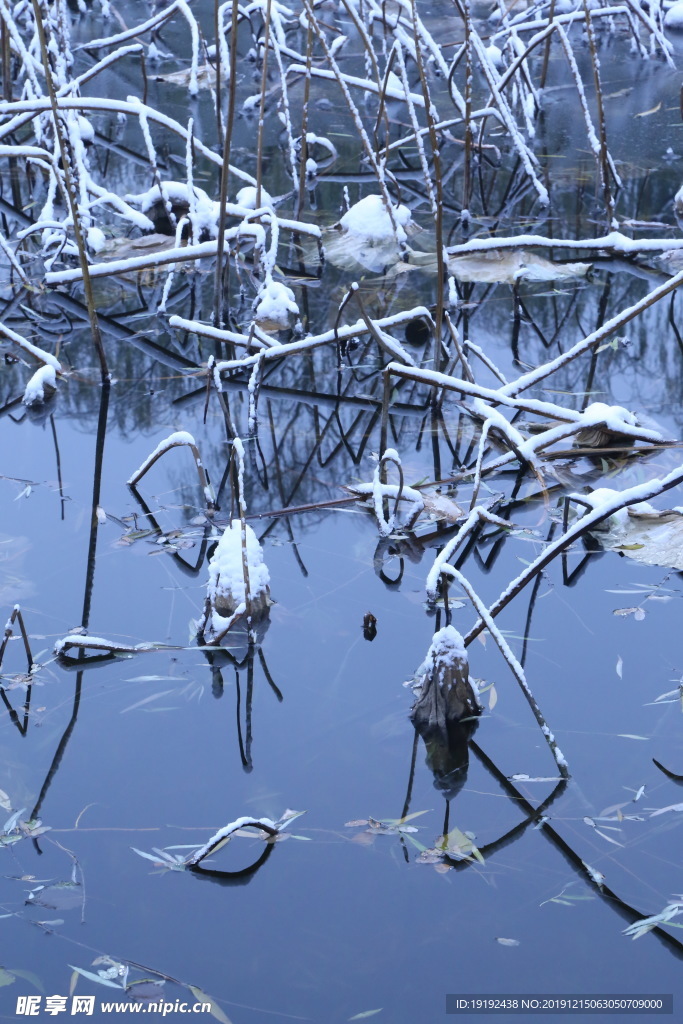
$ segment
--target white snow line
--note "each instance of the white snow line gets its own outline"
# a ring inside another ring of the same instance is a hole
[[[251,346],[259,348],[270,347],[263,342],[249,335],[242,334],[222,328],[217,328],[212,325],[201,323],[175,315],[169,318],[169,326],[194,333],[200,336],[240,345],[247,347]]]
[[[210,485],[193,435],[185,431],[177,431],[162,440],[126,482],[129,487],[134,488],[159,458],[172,448],[183,446],[189,447],[194,458],[200,484],[209,509],[213,509],[215,501],[212,489]]]
[[[669,294],[683,283],[683,271],[680,271],[665,283],[654,289],[636,303],[618,314],[560,356],[521,376],[500,389],[500,393],[510,396],[516,396],[521,392],[547,378],[559,368],[564,366],[583,353],[589,350],[637,316],[647,308]]]
[[[89,277],[96,278],[128,273],[172,263],[179,263],[215,256],[217,249],[217,240],[211,240],[195,246],[191,245],[176,247],[156,253],[92,264],[89,268]],[[50,286],[82,280],[82,272],[80,268],[73,268],[68,270],[50,272],[45,275],[45,282]],[[226,236],[234,237],[238,229],[226,230]]]
[[[608,251],[623,255],[630,255],[645,252],[660,252],[672,249],[683,248],[683,239],[631,239],[616,230],[607,235],[589,239],[564,239],[538,235],[523,235],[477,239],[447,248],[448,256],[457,256],[470,253],[494,250],[532,248],[536,247],[573,250]]]
[[[557,744],[553,734],[549,729],[531,690],[528,685],[523,667],[513,653],[504,637],[495,624],[492,617],[467,578],[453,566],[447,565],[442,570],[456,580],[462,587],[468,595],[472,603],[498,647],[518,682],[527,701],[546,739],[561,776],[567,780],[569,775],[567,762]]]
[[[138,118],[142,111],[149,119],[168,129],[187,141],[187,130],[182,124],[139,101],[83,97],[57,97],[57,106],[59,110],[88,110],[121,113]],[[0,101],[0,114],[30,114],[28,120],[40,113],[51,111],[50,99],[39,98],[34,100],[8,101]],[[195,138],[194,143],[196,150],[212,163],[222,167],[222,158],[199,140]],[[239,168],[230,165],[230,172],[240,179],[251,185],[255,185],[255,179]],[[17,124],[15,117],[0,127],[0,139],[11,133],[26,119]]]
[[[667,490],[683,482],[683,466],[679,466],[665,476],[619,491],[580,518],[559,538],[546,546],[541,554],[517,577],[511,581],[488,610],[489,615],[493,618],[516,596],[537,573],[548,564],[577,537],[596,524],[608,518],[616,512],[633,504],[658,496]],[[485,624],[481,618],[464,639],[467,646],[484,628]]]
[[[273,836],[278,835],[278,830],[273,822],[267,818],[257,818],[246,816],[239,818],[223,827],[201,847],[190,855],[185,862],[186,867],[195,867],[209,854],[218,850],[228,841],[234,832],[246,827],[257,827]]]
[[[369,79],[363,79],[341,73],[338,73],[345,84],[362,89],[367,92],[379,95],[381,91],[378,84]],[[311,67],[310,72],[311,76],[329,80],[336,81],[338,76],[332,71],[326,69]],[[406,95],[403,90],[389,85],[383,94],[392,99],[406,102]],[[306,65],[290,64],[287,68],[287,73],[293,73],[305,75],[309,72]],[[409,93],[409,99],[414,105],[424,107],[424,100],[421,95]]]
[[[117,44],[131,38],[144,34],[172,16],[181,4],[181,0],[176,0],[171,5],[146,21],[115,35],[92,40],[80,45],[75,49],[98,49]]]
[[[272,347],[265,352],[265,359],[279,358],[294,353],[300,353],[327,344],[334,343],[369,333],[369,326],[360,318],[354,325],[348,325],[297,341]],[[432,318],[426,307],[416,307],[412,310],[405,311],[372,321],[378,328],[391,328],[420,316]],[[233,360],[218,361],[215,368],[218,372],[251,367],[259,359],[260,353]],[[179,326],[199,334],[204,334],[205,325],[192,321],[186,321],[174,316],[169,319],[169,326]],[[229,332],[217,331],[209,336],[230,341]],[[403,368],[402,364],[392,363],[391,365]]]
[[[34,345],[15,332],[4,323],[0,322],[0,336],[5,337],[12,342],[31,354],[41,362],[54,368],[55,372],[62,373],[62,367],[59,361],[54,356],[42,349]]]

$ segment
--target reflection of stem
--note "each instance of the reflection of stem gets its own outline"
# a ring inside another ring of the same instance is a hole
[[[245,752],[247,763],[246,767],[250,772],[253,766],[251,754],[252,736],[252,717],[254,674],[254,647],[250,645],[247,666],[247,689],[245,707]]]
[[[65,516],[65,499],[63,489],[63,484],[61,470],[61,461],[57,435],[54,419],[54,415],[50,415],[50,420],[55,450],[57,474],[61,505],[61,519],[64,520]]]
[[[533,611],[535,606],[538,592],[543,577],[540,572],[536,578],[532,590],[529,602],[524,630],[522,650],[520,656],[520,665],[524,667],[526,658]],[[546,540],[546,544],[551,541],[555,531],[556,526],[556,522],[551,522]]]
[[[243,740],[241,722],[241,691],[239,677],[239,673],[236,668],[235,672],[236,692],[236,718],[239,748],[241,761],[245,770],[250,770],[250,765],[245,752],[245,746]]]
[[[539,831],[559,849],[568,861],[594,890],[598,894],[623,917],[631,923],[646,916],[625,902],[606,885],[595,877],[595,873],[548,822],[539,822]],[[527,827],[533,821],[539,821],[545,810],[565,790],[567,783],[561,780],[547,799],[535,808],[520,792],[478,745],[475,741],[470,740],[470,748],[484,766],[496,779],[507,794],[529,817],[520,825]],[[656,927],[651,931],[680,958],[683,958],[683,944],[662,928]],[[493,843],[486,847],[480,847],[480,852],[491,852]],[[506,837],[502,837],[496,845],[500,845]]]
[[[417,750],[418,750],[419,734],[415,729],[413,744],[410,769],[407,790],[403,808],[400,819],[404,819],[408,813],[412,796],[412,791],[414,780]]]
[[[110,396],[110,385],[107,380],[102,386],[96,440],[90,530],[86,572],[86,578],[81,625],[87,630],[89,622],[95,567],[95,561],[98,531],[97,509],[100,503],[101,479],[109,400]]]
[[[54,776],[59,768],[65,750],[76,722],[80,703],[83,674],[82,670],[77,673],[72,712],[70,719],[59,743],[35,805],[31,813],[32,820],[38,817],[42,803],[49,789]]]
[[[5,633],[0,648],[0,668],[2,664],[7,643],[13,632],[12,627],[16,619],[18,621],[28,663],[27,674],[29,681],[26,690],[23,708],[24,713],[23,723],[19,721],[18,715],[6,695],[4,687],[0,685],[0,696],[10,716],[11,721],[15,724],[23,736],[27,735],[31,698],[34,662],[27,633],[25,627],[22,614],[19,606],[15,605],[10,618],[5,627]]]
[[[258,646],[258,651],[260,663],[267,681],[279,702],[283,702],[283,694],[277,686],[272,677],[267,664],[262,648]]]
[[[100,502],[101,479],[110,389],[109,380],[102,383],[96,440],[90,530],[81,625],[87,630],[89,622],[94,578],[98,528],[97,509]],[[83,674],[83,669],[77,673],[71,717],[60,741],[32,812],[32,818],[36,818],[54,777],[60,765],[64,753],[77,719],[80,702]],[[85,650],[80,650],[79,660],[85,657]]]
[[[281,500],[284,504],[286,500],[283,480],[280,462],[280,448],[278,444],[270,400],[268,400],[267,407],[273,456],[274,460],[276,480]],[[293,530],[290,520],[287,518],[285,521],[288,534],[294,555],[304,577],[308,577],[308,571],[302,559],[295,542]]]

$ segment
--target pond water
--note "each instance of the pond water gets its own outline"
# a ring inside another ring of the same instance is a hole
[[[372,480],[381,446],[382,370],[392,353],[372,335],[263,362],[255,423],[248,385],[253,366],[223,372],[220,392],[204,369],[209,359],[242,358],[242,350],[168,323],[172,314],[207,325],[214,317],[215,260],[180,263],[164,304],[165,266],[92,279],[112,384],[103,387],[81,283],[45,285],[45,237],[16,245],[17,234],[45,209],[47,172],[27,171],[22,147],[35,143],[35,121],[0,139],[19,148],[14,164],[3,149],[2,231],[13,253],[25,251],[26,282],[3,267],[1,323],[59,359],[64,372],[53,400],[27,410],[21,399],[36,362],[4,336],[0,405],[0,593],[7,618],[19,603],[36,666],[30,675],[17,619],[2,658],[2,832],[0,1015],[21,1016],[18,998],[66,996],[95,995],[93,1017],[106,1017],[106,1001],[210,1002],[213,1017],[239,1024],[272,1020],[434,1022],[445,1018],[446,994],[671,995],[680,1002],[682,944],[675,919],[634,940],[623,929],[680,901],[680,786],[652,762],[683,773],[679,556],[644,565],[636,543],[616,550],[585,537],[551,562],[496,620],[570,766],[565,780],[489,629],[467,649],[485,709],[469,742],[469,766],[445,781],[444,752],[426,746],[410,722],[411,680],[446,620],[467,635],[478,615],[458,581],[428,603],[425,580],[437,553],[456,531],[453,521],[425,510],[417,526],[381,537],[375,515],[341,488]],[[612,31],[596,31],[609,147],[621,179],[613,221],[626,236],[662,242],[634,256],[590,247],[551,255],[593,263],[589,276],[541,282],[458,281],[451,322],[510,380],[566,350],[680,271],[653,258],[679,239],[673,204],[683,168],[679,39],[670,58],[633,52],[628,29],[616,15]],[[409,246],[429,256],[422,270],[395,256],[380,267],[358,264],[358,248],[329,228],[350,204],[379,190],[337,80],[312,78],[307,129],[337,149],[328,167],[323,143],[309,143],[321,168],[301,197],[291,176],[276,51],[287,66],[306,51],[306,23],[297,4],[268,64],[261,178],[281,217],[323,228],[322,248],[282,227],[272,263],[260,269],[249,242],[232,258],[224,327],[249,335],[264,272],[291,287],[305,327],[270,333],[277,344],[369,318],[406,314],[391,336],[419,366],[433,368],[433,342],[410,311],[438,303],[434,227],[423,170],[415,146],[389,158],[387,177],[420,228]],[[473,162],[470,219],[461,216],[466,171],[462,135],[444,136],[440,149],[444,244],[454,246],[491,235],[591,240],[613,229],[566,58],[556,39],[549,51],[542,108],[531,143],[552,198],[543,208],[507,132],[486,121],[482,159]],[[478,498],[514,527],[486,522],[453,559],[487,607],[560,534],[562,495],[640,485],[681,465],[676,445],[569,451],[571,438],[541,461],[543,481],[516,462],[482,478]],[[675,290],[529,392],[535,398],[580,411],[592,400],[625,407],[668,440],[680,435],[683,349]],[[386,442],[400,454],[405,481],[469,507],[482,423],[460,396],[405,379],[395,383]],[[243,632],[208,651],[196,642],[214,543],[235,509],[234,437],[243,438],[245,512],[263,547],[273,603],[260,644],[246,645]],[[215,154],[220,152],[210,91],[154,77],[188,72],[190,37],[181,9],[152,36],[142,31],[146,84],[136,52],[82,85],[82,95],[118,102],[132,94],[193,132]],[[85,113],[98,134],[88,158],[91,176],[121,198],[186,176],[185,143],[155,124],[156,173],[136,116],[123,123],[114,108]],[[237,108],[229,161],[249,176],[258,170],[258,110],[243,103],[261,89],[262,63],[251,50],[264,25],[258,4],[238,38]],[[303,811],[271,845],[255,834],[239,834],[196,873],[178,862],[241,816],[278,823],[287,810]],[[337,56],[343,74],[372,78],[351,5],[325,4],[318,14],[330,37],[349,36]],[[116,17],[70,12],[73,45],[116,33],[159,14],[161,6],[121,4]],[[217,496],[217,512],[208,514],[189,447],[172,448],[131,491],[126,482],[161,440],[177,431],[192,433]],[[455,8],[425,5],[420,14],[448,63],[465,37]],[[79,632],[127,647],[155,643],[157,650],[57,658],[53,647]],[[131,224],[95,207],[109,247],[103,258],[130,258]],[[597,118],[589,47],[578,25],[569,33],[593,114]],[[221,191],[216,161],[196,152],[193,181],[217,201]],[[382,75],[394,37],[374,15],[373,40]],[[292,123],[300,130],[305,80],[287,76]],[[391,139],[410,132],[410,114],[397,100],[387,113]],[[446,106],[448,87],[433,58],[427,68],[435,103]],[[471,25],[486,42],[499,25],[482,5]],[[502,383],[469,349],[477,383],[492,390]],[[191,4],[208,42],[214,38],[212,5]],[[377,97],[355,96],[368,132],[377,120]],[[81,74],[107,51],[78,49],[73,74]],[[0,110],[15,117],[23,78],[18,75]],[[683,505],[680,487],[653,501],[661,509]],[[540,45],[528,62],[537,84],[545,55]],[[459,379],[452,334],[443,367]],[[484,105],[489,94],[479,72],[472,103]],[[412,90],[421,92],[417,66],[407,63]],[[67,253],[51,271],[78,265]],[[30,39],[28,13],[17,30]]]

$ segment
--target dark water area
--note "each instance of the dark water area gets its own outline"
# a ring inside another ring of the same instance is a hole
[[[549,565],[497,620],[569,765],[571,780],[561,783],[547,744],[489,632],[474,640],[467,653],[486,706],[469,747],[469,767],[449,790],[410,720],[411,680],[447,614],[444,598],[428,603],[425,578],[455,526],[435,518],[381,540],[375,517],[340,488],[372,480],[380,444],[383,351],[365,336],[347,352],[330,345],[268,365],[260,384],[257,430],[250,424],[249,369],[225,378],[220,395],[196,370],[227,349],[167,324],[169,315],[212,321],[214,260],[178,267],[166,310],[161,312],[164,268],[93,281],[113,384],[101,386],[80,284],[23,292],[3,266],[0,321],[60,358],[67,370],[53,402],[28,413],[21,402],[32,359],[4,342],[0,375],[0,616],[20,604],[36,669],[29,680],[23,643],[15,625],[1,664],[0,921],[5,937],[0,975],[0,1019],[21,1019],[18,997],[63,995],[95,995],[94,1019],[105,1019],[104,1001],[135,999],[143,978],[162,984],[152,999],[213,1002],[214,1018],[233,1022],[364,1020],[433,1024],[446,1018],[446,994],[671,995],[680,1008],[683,946],[676,920],[633,941],[624,929],[680,900],[680,808],[651,818],[652,811],[681,803],[681,788],[652,762],[682,774],[680,571],[581,541]],[[588,277],[542,283],[460,283],[456,324],[510,379],[566,349],[669,277],[651,254],[627,260],[602,252]],[[554,48],[535,143],[556,183],[549,212],[541,210],[521,177],[518,158],[491,127],[486,141],[501,147],[500,163],[485,169],[490,210],[478,209],[467,231],[460,216],[462,147],[443,143],[455,170],[443,198],[449,246],[488,232],[586,239],[608,233],[573,86]],[[611,149],[624,182],[616,205],[622,231],[634,237],[680,238],[672,202],[683,172],[680,67],[630,52],[626,33],[600,36],[600,58]],[[572,453],[543,462],[547,491],[516,467],[484,478],[480,494],[514,525],[508,532],[487,523],[457,563],[488,607],[561,527],[560,496],[600,487],[626,488],[665,474],[680,464],[680,447],[658,447],[637,458]],[[619,330],[620,341],[563,368],[531,394],[564,407],[583,409],[589,400],[623,406],[671,439],[681,435],[682,348],[677,297],[664,299]],[[263,547],[274,602],[261,644],[208,653],[196,643],[214,543],[233,516],[229,464],[235,434],[244,440],[247,516]],[[283,230],[276,262],[312,334],[330,330],[352,281],[370,318],[387,316],[437,301],[434,269],[381,273],[319,261],[314,243],[299,248]],[[428,387],[405,380],[395,393],[388,442],[400,452],[406,484],[426,483],[468,509],[473,483],[456,478],[475,462],[480,428],[451,393],[434,414]],[[300,219],[326,228],[339,218],[347,187],[351,203],[376,190],[336,83],[313,79],[309,131],[332,138],[339,158],[310,192]],[[116,194],[142,192],[153,184],[138,123],[107,113],[89,117],[100,134],[91,163]],[[277,822],[287,809],[303,812],[274,843],[239,834],[200,873],[167,866],[242,815]],[[187,124],[216,151],[214,112],[206,90],[192,100],[184,87],[149,77],[146,103]],[[263,182],[284,218],[299,219],[275,102],[267,107]],[[216,516],[208,515],[188,447],[170,450],[139,483],[140,502],[125,483],[162,439],[181,429],[193,435],[218,496]],[[131,647],[154,642],[161,649],[68,665],[54,655],[54,643],[87,625],[87,634]],[[415,151],[392,170],[421,230],[411,242],[416,250],[434,253],[433,224]],[[249,329],[256,284],[248,247],[231,272],[231,329]],[[82,91],[112,98],[141,93],[139,64],[128,58]],[[255,119],[242,111],[235,121],[231,163],[255,173]],[[183,180],[185,152],[177,136],[154,129],[163,180]],[[363,75],[363,54],[346,11],[327,4],[323,14],[351,36],[344,73]],[[240,44],[239,101],[258,91],[262,66],[251,60],[245,35]],[[475,845],[464,859],[423,856],[456,828]],[[452,624],[465,635],[477,616],[453,580],[448,595]],[[175,17],[156,40],[159,49],[187,57],[187,25]],[[36,211],[14,208],[7,167],[3,168],[3,230],[26,224]],[[115,32],[114,23],[75,14],[74,43]],[[393,333],[420,366],[433,366],[431,340],[410,346],[401,324]],[[218,199],[217,168],[199,155],[194,182]],[[146,3],[125,8],[128,26],[155,13]],[[492,389],[501,383],[470,354],[479,382]],[[680,486],[654,501],[660,509],[683,505]],[[584,82],[593,72],[577,31],[575,46]],[[291,79],[289,98],[300,120],[303,81]],[[199,3],[195,13],[210,41],[213,10]],[[169,56],[156,67],[168,75],[188,64]],[[444,12],[426,7],[422,16],[435,32]],[[291,27],[289,45],[305,49],[305,30]],[[117,220],[102,215],[108,238],[117,240]],[[376,618],[377,636],[363,637],[367,613]],[[342,322],[354,323],[361,313],[351,304]],[[49,832],[16,826],[39,819]],[[557,249],[555,259],[590,258]],[[91,59],[79,50],[77,72]],[[362,111],[373,125],[373,100]]]

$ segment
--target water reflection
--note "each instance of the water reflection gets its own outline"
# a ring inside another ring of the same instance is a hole
[[[677,581],[667,604],[650,602],[643,631],[619,632],[603,590],[629,592],[636,567],[604,552],[587,536],[556,573],[539,574],[504,629],[571,748],[576,784],[546,780],[547,766],[490,650],[475,642],[471,660],[501,696],[481,722],[411,731],[407,695],[397,689],[448,608],[466,630],[473,610],[455,586],[424,608],[424,579],[433,559],[460,527],[434,507],[379,541],[373,514],[343,487],[371,481],[382,438],[400,453],[406,484],[469,508],[482,424],[459,394],[439,394],[418,380],[396,379],[385,403],[383,369],[390,357],[366,322],[405,313],[391,334],[418,367],[443,358],[445,371],[492,386],[567,349],[667,278],[662,263],[644,254],[581,253],[592,269],[585,278],[550,282],[453,280],[443,341],[434,337],[436,237],[421,164],[410,144],[388,149],[390,187],[420,225],[409,261],[392,244],[358,263],[321,259],[319,247],[283,230],[273,256],[283,282],[294,291],[302,325],[258,340],[267,348],[330,330],[332,344],[213,376],[209,362],[242,353],[239,343],[169,326],[159,309],[212,326],[215,276],[209,260],[178,269],[165,300],[165,271],[97,278],[95,296],[114,382],[100,388],[80,285],[24,290],[3,278],[1,321],[59,357],[67,370],[55,400],[37,419],[21,407],[29,360],[8,343],[0,387],[8,536],[15,556],[30,535],[26,580],[9,562],[1,593],[24,604],[26,630],[42,670],[14,672],[19,640],[2,644],[2,687],[9,751],[1,780],[10,801],[53,825],[54,837],[16,822],[2,834],[17,861],[15,879],[37,874],[66,838],[94,878],[93,942],[169,970],[252,1005],[254,988],[268,992],[268,1012],[336,1020],[392,1000],[393,1020],[437,1019],[443,986],[462,986],[451,961],[456,939],[462,973],[488,987],[491,927],[502,917],[523,935],[522,960],[496,965],[500,982],[577,979],[581,964],[574,952],[557,968],[557,936],[570,926],[538,908],[550,891],[578,878],[601,906],[575,911],[593,985],[647,971],[664,987],[679,984],[667,961],[625,950],[613,910],[631,923],[675,887],[673,831],[653,836],[646,823],[609,817],[620,847],[581,831],[582,822],[646,779],[656,805],[660,780],[634,748],[657,731],[665,764],[676,762],[677,724],[663,715],[653,725],[642,705],[666,689],[677,664]],[[553,57],[535,145],[557,168],[551,209],[541,210],[526,172],[492,132],[481,142],[470,180],[456,123],[441,138],[444,243],[456,247],[484,229],[589,239],[608,227],[579,119],[567,118],[567,74]],[[556,500],[618,476],[621,486],[670,469],[678,455],[672,450],[565,449],[543,460],[543,486],[518,465],[485,478],[478,498],[501,520],[474,528],[454,561],[492,601],[560,529]],[[656,218],[663,246],[678,234],[669,205],[679,183],[676,163],[663,161],[670,135],[666,111],[680,84],[662,64],[634,65],[622,40],[604,39],[603,70],[614,150],[623,184],[617,200],[623,227],[639,235]],[[680,432],[681,341],[675,292],[583,360],[567,364],[534,395],[579,410],[598,400],[625,406],[673,436]],[[219,651],[195,645],[212,544],[233,515],[230,459],[235,436],[246,439],[245,493],[249,518],[279,584],[268,635],[233,634]],[[335,160],[309,145],[317,166],[300,195],[293,187],[275,101],[265,110],[264,180],[282,215],[325,227],[339,218],[345,188],[351,201],[376,189],[336,86],[322,85],[308,113],[310,134],[334,136]],[[192,874],[219,887],[146,875],[118,829],[158,831],[181,847],[191,826],[206,828],[248,808],[263,813],[279,803],[311,807],[307,827],[271,861],[272,845],[242,869],[200,868]],[[151,183],[135,117],[123,126],[112,113],[92,116],[99,134],[91,159],[116,194],[144,191]],[[427,808],[416,843],[401,833],[399,860],[377,848],[362,863],[340,832],[345,817],[381,812],[404,799],[400,820]],[[216,489],[219,511],[213,518],[184,463],[168,459],[130,496],[124,482],[162,437],[191,428]],[[230,254],[227,329],[240,337],[263,280],[252,237]],[[122,651],[49,664],[53,641],[71,628],[136,645],[162,637],[167,651],[127,658]],[[207,92],[190,101],[178,83],[147,81],[147,97],[209,140],[217,116]],[[28,227],[48,188],[40,174],[24,181],[7,171],[3,227]],[[261,15],[240,23],[240,103],[260,79]],[[236,118],[231,157],[253,170],[255,123],[247,111]],[[161,180],[173,178],[186,157],[180,142],[155,134]],[[56,944],[45,973],[55,990],[66,991],[68,946]],[[212,198],[220,189],[215,161],[195,153],[195,179]],[[127,63],[110,75],[112,96],[141,86]],[[447,838],[473,831],[480,857],[457,857]],[[352,985],[358,1006],[341,1003],[351,970],[350,954],[370,967]],[[290,74],[288,98],[301,119],[305,80]],[[401,724],[393,736],[370,731],[389,708]],[[306,50],[305,28],[293,22],[286,35],[295,55]],[[369,645],[359,629],[369,607],[380,628]],[[16,950],[28,965],[38,958],[33,940],[21,937]],[[387,109],[391,139],[409,128],[395,108]],[[134,242],[106,223],[119,257]],[[168,47],[186,44],[175,22],[163,28]],[[682,946],[660,928],[654,934],[677,959]],[[587,868],[594,860],[617,878],[609,887]],[[342,64],[349,73],[364,71],[358,49]],[[568,641],[571,622],[588,620],[580,641]],[[350,13],[326,12],[351,34]],[[444,76],[434,86],[439,105],[451,87]],[[486,458],[508,451],[494,433]],[[69,872],[51,859],[48,876],[65,879]],[[628,67],[628,100],[615,103]],[[227,949],[226,922],[241,922]],[[521,762],[530,781],[510,781]],[[64,935],[84,938],[68,919]],[[613,672],[618,653],[627,678]],[[352,338],[339,332],[358,319]]]

